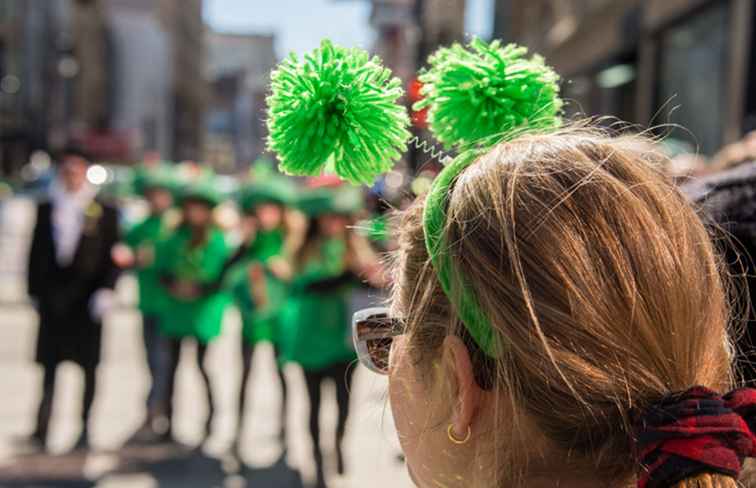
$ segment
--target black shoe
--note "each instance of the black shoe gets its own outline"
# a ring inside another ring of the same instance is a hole
[[[158,443],[161,439],[161,434],[155,430],[149,422],[143,425],[136,431],[132,435],[126,443],[127,444],[142,445],[146,445]]]
[[[321,466],[317,468],[315,488],[328,488],[328,486],[323,471],[322,466]]]
[[[240,440],[237,437],[232,443],[229,449],[229,454],[236,459],[241,462],[243,460]]]
[[[84,428],[81,432],[79,437],[73,447],[72,450],[76,451],[80,451],[89,450],[90,448],[88,429]]]
[[[318,450],[314,454],[314,459],[316,467],[316,481],[315,488],[327,488],[324,470],[324,464],[322,455]]]
[[[205,425],[205,429],[204,434],[203,443],[209,439],[212,433],[213,422],[214,418],[214,408],[211,407],[206,420]]]
[[[19,448],[26,452],[37,453],[46,452],[47,448],[46,446],[47,442],[47,435],[36,429],[31,435],[16,439],[15,443],[18,444]]]
[[[341,447],[340,446],[336,448],[337,471],[338,475],[344,475],[345,471],[345,465],[343,451]]]
[[[281,427],[278,434],[278,441],[280,446],[283,453],[287,453],[288,451],[288,445],[287,440],[286,431],[285,427]]]

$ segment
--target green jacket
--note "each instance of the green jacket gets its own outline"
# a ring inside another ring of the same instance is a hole
[[[226,261],[230,255],[222,232],[216,228],[211,229],[205,243],[193,249],[188,248],[191,232],[187,227],[182,226],[158,247],[158,271],[161,277],[169,280],[190,282],[210,290],[197,299],[187,300],[175,296],[170,293],[165,293],[165,302],[160,319],[161,329],[164,335],[175,338],[192,337],[206,344],[220,335],[223,317],[228,301],[228,295],[216,286]]]
[[[137,275],[139,290],[139,307],[144,315],[155,315],[160,313],[160,307],[164,304],[163,289],[159,283],[155,253],[158,243],[166,237],[167,229],[162,215],[151,215],[131,228],[126,234],[125,243],[136,253],[148,252],[152,254],[152,262],[138,268]]]
[[[315,255],[305,264],[292,283],[290,300],[284,314],[282,326],[283,352],[284,359],[299,363],[305,370],[316,371],[324,369],[334,364],[352,361],[356,357],[352,344],[348,314],[350,290],[348,286],[325,291],[317,291],[308,290],[308,286],[319,281],[340,276],[346,271],[346,244],[343,239],[329,239],[321,242]]]
[[[231,287],[234,300],[241,314],[243,338],[250,343],[255,343],[262,340],[277,342],[278,328],[279,319],[286,300],[288,284],[280,280],[266,267],[271,259],[281,257],[283,252],[285,236],[282,228],[276,230],[258,233],[242,262],[233,270],[231,280]],[[263,307],[256,306],[252,298],[252,292],[248,274],[249,266],[259,262],[265,269],[266,294],[268,299],[267,304]]]

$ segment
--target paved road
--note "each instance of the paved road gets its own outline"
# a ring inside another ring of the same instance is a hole
[[[86,488],[212,487],[245,488],[299,488],[312,482],[314,471],[310,458],[311,446],[306,425],[309,408],[300,371],[294,365],[285,370],[292,391],[289,418],[289,454],[283,460],[275,439],[279,404],[271,349],[262,345],[255,359],[247,425],[243,427],[243,465],[224,455],[235,432],[240,359],[238,349],[239,323],[237,314],[232,309],[226,317],[223,336],[211,347],[208,362],[219,404],[214,432],[203,449],[178,449],[174,447],[123,448],[123,442],[141,422],[147,382],[139,315],[132,307],[136,289],[132,278],[124,278],[119,285],[120,308],[105,321],[104,359],[99,371],[99,387],[91,428],[95,453],[66,453],[81,429],[78,415],[82,381],[77,367],[66,363],[59,370],[58,391],[51,428],[52,456],[30,455],[19,451],[17,439],[31,431],[42,372],[32,363],[37,315],[24,301],[21,274],[25,251],[19,244],[29,229],[29,202],[16,202],[11,209],[7,207],[0,231],[0,488]],[[355,378],[346,445],[348,473],[343,477],[331,476],[331,487],[410,488],[403,464],[397,460],[398,446],[386,400],[386,380],[360,368]],[[178,439],[190,447],[198,443],[206,412],[199,373],[193,360],[194,350],[186,347],[179,372],[176,429]],[[321,422],[326,443],[335,426],[335,401],[327,391]],[[332,454],[332,442],[324,447],[327,454]]]

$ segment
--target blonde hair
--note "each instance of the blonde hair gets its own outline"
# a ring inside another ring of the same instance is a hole
[[[685,198],[663,175],[664,158],[639,136],[612,137],[591,128],[574,128],[555,133],[524,135],[495,147],[460,175],[449,195],[447,227],[452,258],[493,325],[500,356],[494,360],[477,353],[472,354],[478,377],[488,376],[497,400],[493,447],[497,468],[491,475],[497,486],[519,486],[525,479],[553,471],[554,462],[543,466],[526,454],[536,435],[546,444],[568,474],[591,473],[607,487],[633,483],[639,466],[633,459],[633,414],[668,394],[700,385],[724,392],[733,386],[728,328],[730,313],[725,277],[709,233]],[[422,200],[401,215],[392,305],[407,322],[409,352],[419,365],[430,366],[447,334],[467,336],[440,287],[428,259],[422,227]],[[676,488],[735,488],[736,480],[716,474],[706,474],[677,483]]]

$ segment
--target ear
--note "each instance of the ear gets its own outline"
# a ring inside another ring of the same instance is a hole
[[[452,392],[454,400],[453,410],[451,419],[454,434],[460,439],[464,438],[474,422],[481,405],[482,397],[482,391],[475,379],[471,359],[467,348],[462,340],[456,336],[446,336],[443,346],[448,359],[452,377],[456,385],[456,390]]]

